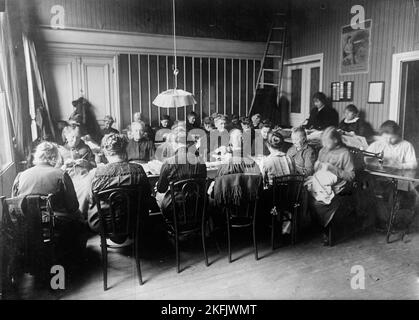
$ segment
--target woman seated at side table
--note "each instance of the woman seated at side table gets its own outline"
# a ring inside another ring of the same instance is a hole
[[[322,142],[323,148],[320,150],[318,159],[315,165],[315,173],[307,180],[307,185],[311,195],[311,201],[314,212],[319,222],[324,229],[323,238],[323,244],[328,246],[329,240],[326,230],[330,223],[339,224],[344,217],[350,207],[350,197],[348,193],[349,183],[354,179],[355,175],[354,165],[350,151],[344,146],[340,134],[335,127],[329,127],[322,133]]]
[[[52,207],[54,214],[56,228],[59,234],[58,242],[57,246],[58,254],[68,254],[67,258],[78,261],[83,257],[87,239],[86,234],[87,229],[82,216],[79,210],[79,204],[72,180],[66,172],[58,168],[60,157],[58,149],[56,145],[50,142],[41,142],[37,147],[34,156],[34,167],[28,169],[18,174],[13,184],[12,197],[21,197],[29,195],[44,195],[53,194]]]

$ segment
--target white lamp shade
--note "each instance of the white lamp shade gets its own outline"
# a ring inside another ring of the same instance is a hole
[[[197,103],[192,94],[186,91],[179,89],[170,89],[161,93],[154,99],[153,104],[158,107],[165,108],[176,108],[183,107],[196,104]]]

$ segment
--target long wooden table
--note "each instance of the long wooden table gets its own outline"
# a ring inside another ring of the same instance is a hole
[[[407,170],[385,167],[378,165],[366,165],[365,171],[374,176],[381,177],[391,180],[393,197],[392,198],[391,211],[387,229],[386,239],[387,243],[390,243],[390,237],[393,232],[393,224],[396,216],[398,212],[398,187],[399,181],[406,181],[414,183],[419,183],[419,170]]]

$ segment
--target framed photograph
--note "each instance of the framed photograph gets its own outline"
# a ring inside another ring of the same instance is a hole
[[[384,103],[384,90],[385,82],[383,81],[376,81],[374,82],[369,82],[368,89],[368,99],[367,103],[374,104],[380,104]]]
[[[369,65],[371,46],[371,32],[372,20],[366,20],[364,23],[364,29],[353,29],[351,25],[342,27],[341,36],[340,66],[340,74],[342,75],[364,73],[369,73]]]

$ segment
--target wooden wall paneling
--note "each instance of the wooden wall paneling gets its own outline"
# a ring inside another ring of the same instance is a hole
[[[233,109],[231,113],[229,114],[239,114],[240,96],[241,95],[240,88],[240,79],[239,75],[240,71],[240,60],[236,59],[233,60],[234,69],[233,76],[233,95],[234,93],[233,102]]]
[[[139,76],[138,55],[132,54],[130,56],[130,64],[131,86],[131,97],[132,115],[136,112],[141,112],[140,103],[140,89]]]
[[[215,58],[210,58],[209,61],[209,91],[209,114],[211,114],[217,112],[217,74],[216,70],[217,66]]]
[[[210,86],[209,79],[210,75],[209,68],[209,59],[207,58],[202,58],[201,71],[201,105],[203,116],[208,115],[210,114],[209,97],[209,84]]]
[[[129,69],[128,54],[121,54],[118,59],[119,63],[119,67],[118,68],[120,73],[119,82],[119,91],[121,118],[121,122],[124,128],[131,122],[131,117],[129,105],[130,105],[129,79],[128,77],[129,73]]]
[[[149,74],[150,98],[149,107],[150,105],[149,112],[149,120],[152,126],[158,126],[159,122],[159,108],[152,103],[159,93],[158,82],[158,78],[157,67],[158,56],[154,55],[150,55],[149,58]]]
[[[193,93],[193,70],[192,66],[193,60],[192,62],[192,57],[184,57],[184,63],[185,69],[184,67],[185,90],[191,93]],[[186,114],[194,110],[195,106],[187,106],[186,110]]]

